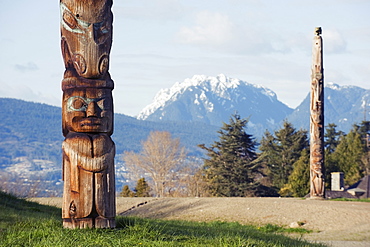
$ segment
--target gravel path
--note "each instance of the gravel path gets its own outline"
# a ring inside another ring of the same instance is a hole
[[[370,203],[360,202],[350,202],[288,198],[160,198],[123,198],[117,198],[117,213],[124,216],[136,216],[148,218],[199,221],[235,221],[245,224],[264,225],[269,223],[284,226],[297,226],[297,224],[303,224],[303,228],[315,231],[309,234],[305,234],[303,238],[313,241],[318,241],[327,243],[333,246],[365,246],[370,247]],[[34,198],[33,200],[45,204],[61,207],[61,198]]]

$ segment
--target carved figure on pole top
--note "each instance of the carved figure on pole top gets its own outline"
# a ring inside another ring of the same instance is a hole
[[[62,52],[66,69],[70,72],[69,70],[73,70],[81,77],[94,79],[97,78],[106,78],[109,66],[109,58],[112,42],[112,27],[113,15],[111,11],[112,0],[60,0],[61,20],[61,40]]]

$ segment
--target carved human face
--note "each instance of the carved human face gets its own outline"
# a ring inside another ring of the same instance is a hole
[[[63,119],[63,134],[65,135],[71,131],[76,132],[99,133],[107,133],[111,135],[113,131],[113,102],[111,90],[109,89],[83,88],[79,89],[73,89],[65,90],[63,96],[63,107],[62,111]]]
[[[62,52],[66,68],[74,68],[79,75],[85,78],[103,78],[107,72],[109,67],[109,57],[112,41],[112,24],[113,16],[111,10],[112,0],[60,0],[61,20]]]

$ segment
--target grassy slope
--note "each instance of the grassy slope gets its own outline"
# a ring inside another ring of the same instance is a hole
[[[323,246],[316,244],[312,244],[283,236],[276,233],[283,229],[278,227],[268,226],[258,229],[252,226],[243,226],[237,223],[214,222],[208,223],[199,223],[180,221],[149,220],[147,219],[117,217],[117,229],[85,229],[71,230],[62,228],[60,216],[61,210],[55,207],[41,205],[36,203],[17,198],[7,194],[0,192],[0,246]]]

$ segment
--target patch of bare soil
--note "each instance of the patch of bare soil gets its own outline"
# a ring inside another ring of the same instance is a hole
[[[269,224],[274,224],[282,226],[302,227],[311,230],[315,232],[302,236],[306,239],[313,241],[325,242],[333,246],[370,246],[370,203],[360,202],[352,202],[302,199],[290,198],[125,198],[119,197],[117,200],[117,214],[125,216],[134,216],[157,219],[184,220],[203,222],[204,221],[219,221],[238,222],[242,224],[264,225]],[[61,198],[34,198],[32,200],[45,204],[61,207]]]

